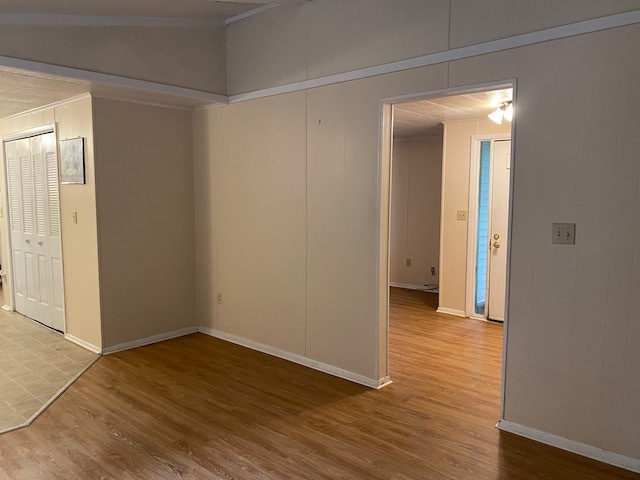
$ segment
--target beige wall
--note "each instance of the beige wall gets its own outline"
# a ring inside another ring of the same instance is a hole
[[[638,207],[638,155],[640,143],[635,126],[640,101],[637,86],[639,80],[640,26],[632,26],[451,64],[452,86],[497,77],[519,77],[518,85],[512,235],[511,283],[505,410],[506,419],[625,455],[640,459],[640,376],[640,356],[634,347],[640,340],[640,324],[636,307],[639,269],[636,260],[640,237],[636,215]],[[577,245],[569,248],[550,244],[549,231],[552,222],[577,222]],[[592,283],[603,272],[608,272],[596,289]],[[546,112],[561,105],[552,116]]]
[[[439,283],[440,219],[442,147],[443,135],[412,139],[395,139],[393,149],[392,194],[391,207],[389,280],[393,283],[420,286]],[[411,259],[411,266],[406,265],[406,259]],[[435,267],[435,275],[431,275],[431,267]]]
[[[306,319],[295,318],[296,329],[306,324],[306,356],[373,378],[387,374],[378,367],[378,270],[378,245],[380,241],[379,185],[385,182],[379,176],[379,99],[395,95],[518,78],[517,121],[515,139],[513,224],[505,412],[507,420],[635,458],[640,458],[640,353],[633,346],[640,342],[640,323],[636,295],[640,266],[634,260],[640,247],[637,223],[640,138],[635,132],[640,99],[636,86],[640,81],[640,26],[632,26],[321,88],[201,113],[195,121],[205,147],[199,149],[198,172],[218,177],[215,186],[230,181],[238,190],[232,198],[299,198],[299,180],[283,188],[283,175],[276,174],[284,138],[292,151],[305,153],[294,170],[306,167]],[[215,206],[215,193],[206,183],[198,194],[199,228],[227,236],[229,227],[245,234],[247,223],[264,224],[265,210],[248,201],[237,206],[238,223],[201,217]],[[204,250],[201,276],[210,279],[233,275],[231,263],[221,264],[223,257],[237,259],[250,252],[262,252],[263,236],[243,236],[223,254],[211,240]],[[252,271],[267,279],[281,273],[283,283],[298,269],[255,254]],[[292,216],[291,230],[270,228],[268,243],[277,252],[296,236],[301,214],[289,207],[285,210]],[[577,246],[551,245],[551,222],[577,222]],[[273,167],[260,184],[259,196],[252,193],[253,181],[244,181],[234,163]],[[253,327],[232,310],[225,318],[226,326],[238,323],[251,339],[266,329],[262,317],[253,318]],[[262,84],[264,60],[240,53],[237,62],[255,62],[255,76]],[[281,298],[260,297],[264,311],[281,311]],[[271,322],[272,327],[288,338],[287,322]],[[231,145],[220,138],[229,135],[244,142]],[[593,277],[601,278],[604,271],[607,277],[594,289]],[[302,8],[320,8],[325,2],[313,2]],[[301,302],[297,293],[289,308]],[[280,81],[277,77],[268,77],[266,84]],[[274,141],[271,124],[279,127]],[[306,126],[302,121],[306,101]],[[200,305],[212,301],[199,298]]]
[[[609,1],[605,0],[588,1],[580,0],[563,0],[559,2],[555,0],[485,0],[481,2],[474,0],[451,0],[450,48],[456,48],[550,28],[638,9],[638,2],[634,0]]]
[[[195,326],[195,241],[194,234],[192,112],[96,98],[94,104],[96,164],[98,173],[97,198],[103,333],[104,348],[148,337]]]
[[[616,13],[638,9],[637,0],[624,0],[613,2],[609,0],[566,0],[559,2],[552,0],[541,0],[534,2],[527,0],[493,0],[481,2],[474,0],[403,0],[400,9],[397,0],[323,0],[303,3],[296,2],[232,24],[227,29],[227,39],[229,94],[236,94],[358,69],[525,33]]]
[[[198,255],[198,319],[200,325],[246,338],[300,355],[305,355],[306,235],[305,121],[305,93],[278,99],[274,98],[235,106],[196,112],[196,192]],[[217,292],[223,295],[223,304],[217,304]]]
[[[80,136],[85,138],[85,185],[60,185],[60,203],[62,223],[62,237],[64,274],[66,332],[98,348],[102,347],[97,241],[95,185],[96,179],[94,164],[92,109],[92,98],[87,97],[0,121],[3,136],[46,125],[56,123],[58,139],[74,138]],[[8,246],[7,233],[3,231],[2,245]],[[72,211],[78,212],[78,224],[73,223]],[[4,195],[2,195],[3,211],[8,212]],[[9,258],[8,252],[3,252],[3,258]],[[12,293],[5,291],[5,295]]]
[[[423,72],[415,81],[398,80],[387,76],[197,112],[195,118],[196,144],[196,193],[198,256],[198,316],[200,324],[280,349],[360,375],[375,382],[387,375],[377,365],[378,274],[376,260],[378,256],[378,146],[379,98],[400,89],[409,92],[417,88],[438,89],[446,82],[446,66],[439,66]],[[215,304],[214,292],[223,293],[223,305]]]
[[[135,27],[21,26],[3,25],[0,29],[0,55],[127,77],[222,94],[226,94],[226,43],[225,28]]]
[[[469,210],[470,167],[471,157],[471,136],[482,134],[511,134],[511,123],[505,122],[499,126],[487,118],[446,123],[444,132],[443,165],[442,227],[442,255],[441,259],[439,307],[464,315],[466,302],[468,222],[465,220],[457,220],[457,210]]]

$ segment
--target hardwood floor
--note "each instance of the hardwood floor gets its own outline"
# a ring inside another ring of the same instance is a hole
[[[494,425],[499,415],[499,398],[502,326],[436,314],[433,294],[393,289],[391,313],[391,367],[394,384],[377,392],[312,370],[199,334],[103,357],[30,427],[0,436],[0,478],[21,479],[58,478],[171,479],[464,479],[640,479],[640,476],[496,430]]]

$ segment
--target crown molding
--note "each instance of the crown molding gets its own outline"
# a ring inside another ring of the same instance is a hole
[[[188,98],[214,104],[228,104],[228,97],[224,95],[154,82],[90,71],[32,61],[0,56],[0,67],[22,70],[57,77],[63,77],[67,79],[83,81],[88,83],[112,87],[118,87]]]
[[[229,25],[240,20],[253,16],[281,5],[278,3],[270,3],[261,6],[226,19],[224,22],[225,25]]]
[[[170,27],[193,28],[225,28],[225,22],[211,19],[174,18],[166,17],[129,17],[107,16],[83,15],[43,14],[0,14],[0,25],[47,26],[123,26],[146,27]]]

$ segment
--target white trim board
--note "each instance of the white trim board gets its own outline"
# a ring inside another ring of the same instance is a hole
[[[431,288],[424,285],[420,285],[408,284],[393,282],[389,282],[389,286],[391,287],[402,288],[412,290],[416,290],[423,291],[429,293],[436,293],[438,292],[434,292]],[[437,285],[435,285],[435,287],[440,287]]]
[[[119,97],[116,95],[106,95],[99,93],[90,93],[91,97],[95,98],[118,101],[123,102],[154,107],[158,107],[166,109],[171,109],[191,112],[195,110],[193,107],[177,105],[170,105],[165,103],[153,102],[141,100]],[[218,106],[224,106],[222,105],[215,105]]]
[[[187,335],[198,332],[198,327],[192,326],[194,327],[188,327],[181,329],[154,335],[148,337],[103,348],[102,351],[103,355],[106,355],[143,346]]]
[[[408,59],[336,74],[234,95],[229,96],[229,103],[234,103],[315,88],[417,68],[463,59],[559,39],[640,23],[640,9],[629,12],[622,13],[514,36],[469,46],[462,47]]]
[[[84,81],[114,87],[120,87],[187,98],[215,104],[228,104],[228,98],[224,95],[154,82],[85,70],[4,56],[0,56],[0,67],[16,69],[61,77],[68,79]]]
[[[370,388],[379,389],[392,383],[391,379],[387,376],[379,380],[374,379],[308,358],[238,336],[206,327],[200,326],[199,329],[201,333],[270,355],[341,378],[357,383]]]
[[[225,25],[229,25],[240,20],[247,18],[279,6],[279,3],[270,3],[261,6],[226,19],[224,22]]]
[[[499,430],[511,433],[555,447],[589,458],[618,467],[635,472],[640,473],[640,459],[636,459],[615,453],[582,443],[562,437],[544,432],[512,422],[503,419],[499,421],[496,426]]]
[[[65,333],[64,338],[69,341],[94,353],[99,355],[102,353],[102,349],[71,334]]]
[[[172,27],[195,28],[225,28],[225,21],[203,18],[147,17],[130,17],[95,15],[48,14],[2,13],[0,17],[0,25],[24,25],[47,26],[123,26],[146,27]]]
[[[445,307],[438,307],[436,311],[437,313],[441,313],[453,315],[461,317],[466,318],[465,312],[461,310],[447,308]]]

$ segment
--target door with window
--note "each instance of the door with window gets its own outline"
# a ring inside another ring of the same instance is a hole
[[[64,331],[62,259],[57,152],[55,132],[5,142],[5,150],[9,203],[9,220],[14,286],[14,303],[16,311],[59,331]]]
[[[483,140],[479,142],[479,150],[478,171],[476,195],[477,203],[474,216],[477,220],[475,227],[475,265],[473,283],[473,315],[504,322],[505,311],[507,256],[508,217],[510,184],[511,140]]]
[[[504,321],[505,308],[507,258],[506,254],[508,227],[508,211],[511,151],[511,141],[495,141],[493,157],[490,223],[489,258],[488,293],[488,307],[487,318],[498,321]]]

